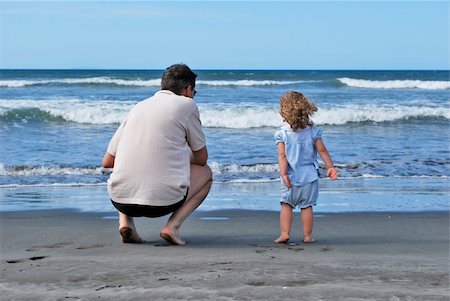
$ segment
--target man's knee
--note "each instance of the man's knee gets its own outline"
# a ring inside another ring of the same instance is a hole
[[[210,167],[208,166],[210,165],[206,165],[204,166],[205,170],[206,176],[208,179],[208,181],[212,181],[212,171]]]
[[[203,176],[202,178],[204,182],[204,186],[206,187],[206,186],[210,187],[212,184],[212,172],[211,168],[207,165],[201,167],[203,167]]]
[[[191,165],[191,174],[192,180],[197,180],[203,182],[203,183],[212,182],[212,173],[211,168],[207,165],[202,166],[198,165]]]

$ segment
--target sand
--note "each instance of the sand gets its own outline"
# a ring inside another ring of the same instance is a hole
[[[278,237],[278,213],[273,211],[224,210],[197,212],[186,221],[180,235],[188,244],[184,246],[171,246],[159,238],[159,231],[167,218],[150,219],[140,218],[135,220],[140,234],[147,242],[141,245],[123,244],[119,238],[115,213],[86,213],[70,210],[0,212],[1,248],[1,263],[0,299],[5,300],[449,300],[449,212],[316,214],[314,231],[315,244],[302,244],[299,214],[295,215],[291,244],[273,244],[273,240]]]

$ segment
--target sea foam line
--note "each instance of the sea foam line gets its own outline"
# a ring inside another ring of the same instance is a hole
[[[103,168],[99,166],[73,167],[63,166],[5,166],[0,163],[0,176],[17,176],[21,177],[34,176],[45,176],[68,175],[104,175],[108,176],[112,171],[111,169]],[[212,161],[208,163],[212,171],[215,175],[238,174],[268,174],[278,173],[278,163],[257,163],[245,165],[242,165],[234,163],[220,163],[216,161]],[[362,174],[350,176],[349,178],[372,178],[397,177],[402,178],[404,177],[411,178],[417,177],[446,179],[450,177],[446,175],[437,176],[421,175],[408,175],[410,176],[393,175],[389,176],[364,172]],[[353,170],[361,165],[365,165],[362,163],[336,163],[335,165],[341,170]],[[323,167],[323,162],[319,162],[322,167]]]
[[[80,167],[52,166],[12,166],[6,167],[0,163],[0,176],[39,176],[62,175],[103,175],[111,173],[111,169],[106,169],[98,166]],[[278,165],[269,163],[254,164],[248,165],[228,164],[224,164],[213,161],[209,163],[214,174],[233,173],[265,173],[278,171]]]
[[[18,166],[6,167],[0,163],[0,176],[39,176],[62,175],[101,175],[109,172],[100,167],[83,167],[79,168],[75,167],[65,167],[35,166]]]
[[[351,181],[372,180],[377,180],[384,179],[382,180],[397,179],[406,179],[404,180],[412,179],[443,180],[448,181],[450,178],[450,176],[432,176],[424,175],[402,176],[386,176],[366,174],[359,176],[355,176],[339,177],[339,180]],[[13,189],[17,188],[38,187],[87,187],[91,186],[93,187],[98,186],[102,187],[107,185],[107,181],[99,183],[85,183],[81,182],[71,183],[42,183],[24,184],[14,183],[4,184],[0,184],[0,188],[5,189],[11,188]],[[281,180],[278,178],[271,178],[255,179],[239,178],[241,179],[221,180],[215,180],[215,183],[226,184],[251,184],[266,183],[277,182]],[[332,181],[327,178],[321,178],[320,181]]]
[[[345,78],[338,78],[337,80],[346,85],[352,87],[364,88],[383,89],[427,89],[431,90],[450,89],[450,81],[433,81],[411,80],[388,80],[384,81],[376,80],[370,80],[358,79],[343,77]]]

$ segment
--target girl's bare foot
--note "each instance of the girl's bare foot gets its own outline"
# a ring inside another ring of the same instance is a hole
[[[123,243],[142,243],[144,242],[141,237],[140,237],[136,231],[129,227],[121,227],[119,230],[120,235]]]
[[[178,230],[171,231],[168,227],[166,227],[162,229],[160,233],[161,238],[173,245],[185,245],[186,243],[185,241],[181,240],[180,236],[179,238]]]
[[[304,235],[303,242],[304,243],[313,243],[316,241],[311,237],[313,236],[308,235]]]
[[[289,240],[289,235],[285,234],[281,234],[280,237],[273,241],[276,243],[287,243]]]

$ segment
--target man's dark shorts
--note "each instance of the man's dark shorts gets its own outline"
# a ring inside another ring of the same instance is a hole
[[[128,216],[135,217],[145,217],[154,218],[164,216],[173,212],[182,206],[186,200],[188,193],[188,189],[184,197],[181,201],[174,204],[166,206],[155,206],[135,204],[125,204],[117,203],[112,200],[111,201],[114,207],[119,211],[124,214]]]

